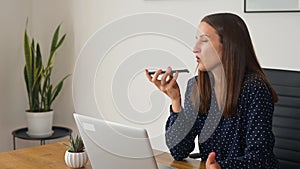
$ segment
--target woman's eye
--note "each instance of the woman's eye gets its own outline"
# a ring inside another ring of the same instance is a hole
[[[198,37],[200,36],[195,36],[196,41],[204,43],[209,41],[207,37],[203,36]]]
[[[208,42],[208,39],[204,37],[202,37],[198,39],[197,40],[203,43],[206,42]]]
[[[208,39],[204,38],[200,40],[202,41],[200,42],[208,42]]]

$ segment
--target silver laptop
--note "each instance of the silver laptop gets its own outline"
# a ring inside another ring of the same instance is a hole
[[[175,168],[163,165],[164,164],[157,163],[154,157],[153,152],[147,133],[145,129],[128,126],[113,122],[98,119],[74,113],[74,117],[81,136],[84,142],[88,156],[90,160],[93,169],[98,169],[102,168],[107,169],[175,169]]]

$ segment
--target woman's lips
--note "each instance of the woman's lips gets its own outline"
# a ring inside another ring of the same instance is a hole
[[[200,60],[200,57],[198,56],[196,56],[196,60],[199,64]]]

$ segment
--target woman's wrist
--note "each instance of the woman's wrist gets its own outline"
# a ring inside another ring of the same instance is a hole
[[[175,99],[177,100],[172,100],[172,109],[174,113],[179,113],[181,110],[181,99]]]

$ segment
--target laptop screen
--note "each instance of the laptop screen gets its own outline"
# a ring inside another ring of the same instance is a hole
[[[150,169],[157,169],[157,165],[154,157],[153,152],[147,133],[146,129],[137,128],[99,119],[77,114],[75,112],[74,117],[81,136],[84,142],[91,164],[93,168],[119,168],[138,169],[145,168],[145,166]]]

